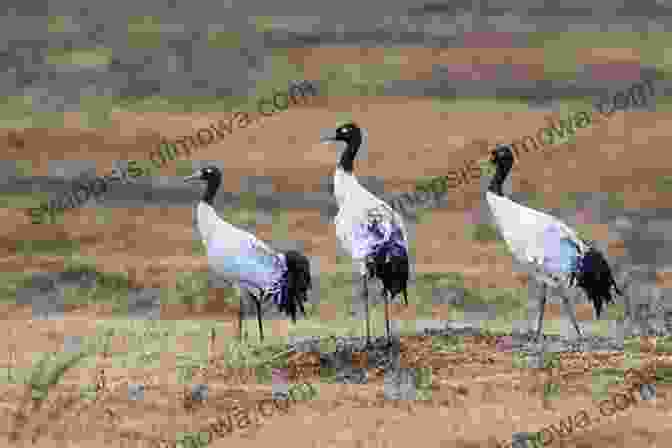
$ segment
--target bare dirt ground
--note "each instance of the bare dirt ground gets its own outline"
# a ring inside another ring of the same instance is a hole
[[[354,394],[374,398],[382,388],[382,377],[372,370],[368,386],[320,385],[320,395],[315,401],[297,404],[286,416],[275,415],[259,426],[235,431],[211,445],[262,446],[285,444],[297,447],[380,447],[409,446],[423,436],[423,445],[442,447],[490,447],[519,431],[535,431],[585,409],[593,416],[591,358],[601,365],[618,365],[624,354],[618,352],[602,360],[594,354],[566,355],[577,365],[574,376],[561,386],[560,399],[547,402],[541,398],[543,376],[536,370],[513,367],[510,354],[496,352],[493,341],[467,341],[464,353],[442,355],[429,352],[427,340],[402,339],[404,357],[409,366],[432,366],[436,386],[434,404],[395,408],[389,402],[381,409],[359,409]],[[225,141],[195,152],[193,159],[222,160],[226,167],[223,189],[237,192],[245,176],[269,176],[278,191],[316,191],[331,174],[336,158],[336,150],[317,144],[321,131],[333,127],[344,112],[369,131],[368,160],[357,162],[357,174],[381,176],[390,191],[410,191],[418,177],[440,175],[478,156],[464,146],[473,139],[506,140],[531,134],[545,124],[543,112],[435,112],[430,98],[321,98],[268,119],[260,129],[236,129]],[[95,378],[108,361],[99,359],[98,369],[69,371],[62,385],[20,431],[17,443],[39,447],[101,447],[108,439],[113,446],[143,446],[125,444],[122,431],[137,431],[147,437],[174,439],[175,430],[196,431],[236,402],[241,406],[268,395],[270,386],[238,384],[215,366],[203,373],[212,393],[204,407],[188,411],[181,402],[182,389],[174,383],[174,351],[168,351],[161,371],[106,370],[109,392],[91,406],[80,401],[52,403],[60,397],[76,397],[75,388]],[[95,255],[100,271],[127,272],[139,286],[174,287],[175,273],[207,270],[206,258],[192,256],[192,211],[188,208],[113,209],[112,223],[96,224],[94,210],[67,211],[63,224],[31,225],[29,217],[14,209],[2,209],[0,271],[60,270],[64,261],[58,256],[21,256],[11,249],[13,241],[40,238],[78,240],[85,255]],[[513,191],[543,191],[549,207],[564,191],[623,191],[627,208],[667,207],[671,197],[656,191],[656,179],[672,166],[667,123],[672,124],[672,115],[664,113],[618,112],[603,127],[579,130],[575,143],[528,156],[513,172]],[[97,160],[99,176],[111,172],[112,160],[145,159],[160,135],[168,138],[191,134],[227,114],[116,113],[113,128],[91,132],[73,128],[54,130],[22,130],[23,148],[2,148],[7,160],[31,160],[33,175],[48,175],[48,160]],[[511,259],[491,245],[475,243],[464,229],[471,221],[470,210],[479,203],[477,183],[448,193],[459,198],[453,208],[433,212],[430,220],[417,224],[417,272],[461,271],[471,286],[519,286],[527,281],[511,274]],[[643,402],[555,444],[571,447],[608,447],[663,446],[670,437],[671,387],[659,386],[656,400]],[[92,333],[91,321],[105,317],[104,310],[72,310],[60,321],[29,322],[30,308],[13,306],[3,310],[0,333],[16,332],[3,342],[16,341],[16,350],[27,358],[32,351],[61,350],[63,335]],[[320,256],[322,273],[334,269],[337,245],[331,224],[316,210],[290,210],[292,238],[305,242],[306,254]],[[468,50],[409,54],[409,71],[400,77],[420,79],[437,57],[484,63],[515,62],[532,74],[539,72],[544,53]],[[2,384],[1,444],[7,444],[24,391]],[[577,62],[631,62],[639,58],[629,50],[605,49],[577,55]],[[146,397],[141,403],[132,402],[114,382],[147,379]],[[314,372],[318,364],[306,354],[293,360],[308,372],[301,380],[320,383]],[[297,50],[296,58],[304,61],[308,80],[324,56],[337,63],[326,50],[313,59]],[[212,305],[207,317],[233,321],[238,311]],[[608,237],[602,223],[590,223],[596,240]],[[272,226],[258,225],[257,233],[262,239],[272,240]],[[618,255],[623,242],[609,241],[608,257]],[[174,313],[185,318],[203,317],[181,311]],[[161,175],[175,175],[171,166],[161,171]],[[345,60],[359,57],[340,50]],[[669,287],[670,275],[659,279]],[[652,363],[655,354],[641,355]],[[29,439],[40,432],[33,445]]]
[[[214,446],[260,444],[287,441],[296,446],[406,446],[424,432],[430,446],[494,447],[515,432],[534,432],[586,410],[594,423],[566,438],[566,446],[654,446],[671,435],[666,423],[672,410],[670,385],[658,385],[656,400],[644,401],[637,397],[637,403],[597,423],[600,415],[593,397],[594,389],[593,368],[622,368],[623,353],[566,353],[562,355],[560,367],[552,370],[522,369],[513,365],[511,353],[496,351],[493,337],[465,337],[464,352],[433,353],[429,337],[407,338],[402,344],[401,367],[432,367],[432,395],[430,401],[393,403],[382,399],[383,379],[381,370],[368,369],[369,383],[365,386],[320,384],[318,354],[295,354],[290,361],[290,381],[316,384],[320,393],[316,399],[289,404],[288,411],[266,409],[259,416],[258,403],[270,397],[270,385],[260,385],[250,378],[250,372],[234,372],[219,368],[216,362],[196,376],[209,385],[209,396],[205,403],[194,405],[185,400],[184,388],[175,384],[169,367],[175,363],[173,351],[165,353],[160,370],[112,369],[109,359],[98,359],[96,369],[72,369],[40,410],[28,410],[27,423],[17,431],[11,415],[23,400],[25,391],[20,388],[2,387],[3,437],[16,432],[18,441],[35,441],[34,446],[91,446],[92,438],[109,440],[113,446],[152,446],[149,441],[173,440],[176,432],[210,432]],[[40,324],[40,336],[23,324],[17,328],[15,337],[57,348],[64,321]],[[101,378],[101,369],[105,370],[103,392],[94,404],[77,399],[78,386]],[[218,416],[223,419],[241,409],[248,410],[250,421],[216,432]],[[672,365],[670,355],[642,352],[642,370]],[[127,397],[127,382],[143,382],[146,386],[144,400],[134,402]],[[544,384],[551,381],[559,385],[559,396],[554,399],[543,399]],[[86,317],[76,319],[68,320],[69,331],[84,330],[88,324]],[[630,383],[608,387],[609,395],[624,391]],[[366,367],[366,359],[360,356],[352,364]],[[110,353],[123,349],[123,343],[114,343]],[[182,349],[190,350],[186,340]]]

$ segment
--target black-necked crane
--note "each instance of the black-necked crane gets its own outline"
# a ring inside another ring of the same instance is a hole
[[[486,198],[496,224],[514,257],[525,266],[541,286],[540,306],[535,339],[538,341],[542,331],[544,309],[547,298],[547,287],[577,287],[583,290],[593,305],[598,320],[604,304],[614,303],[611,293],[612,286],[619,295],[624,296],[615,283],[610,267],[602,253],[592,243],[579,238],[575,231],[555,217],[521,205],[505,197],[502,191],[502,186],[514,163],[513,153],[508,145],[499,145],[492,151],[490,160],[497,168],[486,193]],[[578,335],[583,337],[573,307],[568,298],[563,293],[562,300],[567,312]]]
[[[271,300],[296,323],[297,308],[305,315],[304,304],[307,300],[307,292],[312,286],[309,259],[298,251],[276,252],[255,236],[224,221],[217,214],[214,208],[214,198],[222,180],[222,173],[217,167],[209,166],[196,171],[192,176],[184,178],[184,182],[203,181],[207,186],[203,195],[196,208],[197,226],[207,253],[209,266],[216,276],[228,282],[238,285],[240,290],[240,307],[239,320],[240,338],[242,342],[243,295],[247,294],[254,302],[256,306],[260,338],[262,342],[264,338],[261,311],[261,305]]]
[[[362,295],[365,302],[367,347],[371,346],[368,288],[368,280],[376,278],[382,281],[385,304],[386,329],[388,346],[391,345],[391,337],[389,304],[399,293],[403,293],[404,303],[408,306],[407,289],[409,270],[408,240],[402,217],[386,203],[361,186],[353,172],[353,163],[363,141],[363,131],[354,123],[348,123],[336,129],[335,134],[321,139],[322,143],[342,142],[346,145],[341,155],[334,174],[334,193],[339,209],[334,221],[338,240],[357,265],[362,283]]]

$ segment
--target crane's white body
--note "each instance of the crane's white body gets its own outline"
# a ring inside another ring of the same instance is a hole
[[[408,240],[402,217],[386,203],[361,186],[354,175],[337,168],[334,177],[334,193],[339,207],[339,211],[334,220],[338,240],[354,261],[358,262],[363,270],[365,257],[370,253],[375,245],[386,241],[393,237],[396,232],[400,232],[399,237],[408,251]],[[376,222],[383,234],[377,234],[368,230],[369,226]]]
[[[272,288],[282,274],[284,267],[283,255],[275,252],[262,241],[251,234],[230,224],[219,217],[211,206],[201,201],[197,207],[197,226],[207,253],[210,266],[213,271],[218,277],[237,284],[244,288],[257,288],[261,290]]]
[[[547,286],[567,288],[573,286],[572,281],[578,260],[589,248],[570,227],[555,217],[521,205],[507,198],[487,191],[486,198],[497,226],[513,255],[542,286],[537,326],[536,339],[540,337],[542,329]],[[564,306],[577,333],[582,335],[573,306],[563,293],[562,298]]]
[[[576,232],[559,219],[549,215],[521,205],[507,198],[492,193],[488,191],[486,197],[497,226],[514,257],[526,267],[532,275],[549,286],[569,285],[568,254],[563,251],[563,242],[572,242],[578,249],[577,256],[584,253],[589,249],[579,237]]]

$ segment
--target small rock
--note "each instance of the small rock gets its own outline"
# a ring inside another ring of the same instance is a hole
[[[512,433],[512,448],[527,448],[527,441],[534,441],[538,438],[536,433],[523,432],[521,433]]]
[[[272,394],[272,400],[288,400],[289,398],[289,393],[287,392],[277,391],[273,391]]]
[[[64,351],[69,352],[73,352],[75,353],[81,351],[82,337],[80,336],[72,336],[66,335],[64,338]]]
[[[464,289],[460,288],[433,288],[432,293],[433,303],[439,305],[447,304],[448,305],[459,306],[463,306],[466,294]]]
[[[145,387],[143,384],[137,384],[129,383],[128,387],[129,395],[129,399],[134,400],[142,399],[144,395],[144,391]]]
[[[191,397],[193,401],[197,402],[201,402],[206,400],[208,395],[208,386],[205,384],[193,384],[191,390]]]
[[[652,399],[656,397],[656,389],[655,384],[641,384],[640,387],[640,395],[642,399],[647,401]]]

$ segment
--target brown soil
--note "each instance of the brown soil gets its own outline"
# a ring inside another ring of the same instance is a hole
[[[320,383],[317,354],[295,354],[290,356],[290,382],[317,384],[319,397],[311,402],[290,403],[289,413],[284,416],[280,409],[264,408],[264,416],[259,415],[258,405],[270,396],[271,385],[256,385],[251,372],[226,370],[219,366],[216,343],[211,365],[195,375],[195,380],[209,384],[209,397],[205,403],[193,403],[185,397],[185,388],[175,383],[175,352],[166,352],[161,359],[162,369],[114,369],[109,359],[98,358],[95,369],[72,369],[39,410],[26,406],[27,422],[17,430],[15,414],[25,394],[24,388],[2,386],[3,438],[18,430],[18,440],[36,439],[36,446],[79,446],[96,435],[104,435],[116,446],[124,446],[122,439],[136,437],[142,440],[174,439],[175,431],[190,432],[205,431],[220,418],[236,415],[236,409],[248,410],[252,424],[243,421],[229,432],[214,436],[216,440],[212,446],[222,446],[226,443],[266,443],[283,439],[297,446],[331,445],[356,446],[363,440],[371,444],[394,444],[410,442],[408,429],[427,428],[426,442],[431,446],[441,446],[441,441],[450,441],[452,447],[495,446],[515,432],[533,432],[586,410],[592,418],[599,417],[597,403],[592,401],[594,382],[591,371],[596,368],[622,367],[623,353],[566,353],[561,356],[561,367],[551,370],[521,369],[512,365],[512,353],[496,351],[494,337],[465,337],[464,352],[433,353],[429,337],[412,337],[403,339],[401,366],[405,368],[432,367],[432,393],[430,402],[401,403],[382,401],[383,372],[368,366],[366,357],[354,356],[353,365],[368,368],[370,381],[367,386],[326,385]],[[658,385],[656,401],[644,402],[636,395],[636,404],[569,437],[570,446],[600,446],[616,431],[624,435],[625,441],[660,440],[669,435],[663,424],[672,408],[670,401],[672,390],[669,385]],[[62,348],[63,322],[55,321],[30,328],[24,323],[15,326],[11,341],[25,340],[24,353],[34,350],[58,350]],[[642,370],[647,376],[655,367],[672,366],[671,356],[644,352]],[[92,334],[85,314],[68,316],[68,334]],[[78,399],[78,385],[100,383],[101,395],[95,404]],[[137,402],[128,399],[126,389],[128,381],[146,384],[144,400]],[[543,400],[543,385],[549,381],[559,385],[559,397]],[[609,396],[633,386],[629,376],[625,384],[609,386]],[[125,341],[113,338],[110,354],[125,350]],[[30,366],[30,359],[20,353],[14,363],[19,367]],[[177,351],[192,350],[191,340],[178,341]],[[6,341],[0,352],[7,353],[14,349]],[[59,445],[66,435],[69,445]]]

